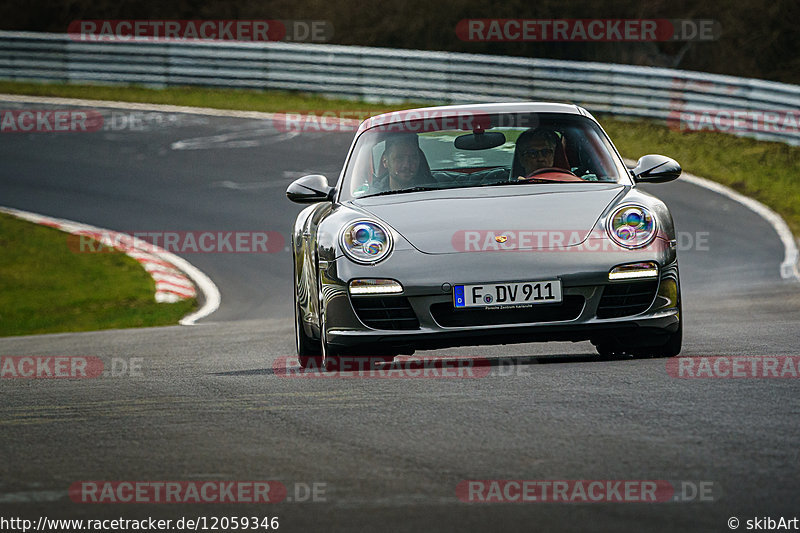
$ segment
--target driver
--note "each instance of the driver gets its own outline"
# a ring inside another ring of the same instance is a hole
[[[520,135],[516,143],[515,164],[515,168],[521,170],[521,175],[517,176],[517,179],[524,179],[537,170],[554,166],[555,148],[559,142],[559,138],[553,131],[540,128],[527,130]]]

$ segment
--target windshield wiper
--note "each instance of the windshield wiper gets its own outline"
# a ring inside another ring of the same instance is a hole
[[[363,196],[360,198],[365,198],[386,195],[403,193],[412,192],[429,191],[434,190],[441,190],[443,187],[418,186],[406,188],[384,191],[373,194]]]

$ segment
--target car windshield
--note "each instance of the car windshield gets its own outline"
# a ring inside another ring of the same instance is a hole
[[[594,121],[579,115],[549,113],[479,114],[454,111],[451,116],[441,115],[379,125],[366,131],[359,136],[348,163],[341,189],[343,201],[379,195],[400,194],[438,189],[508,185],[535,185],[541,183],[584,183],[589,182],[616,183],[626,171],[606,137]]]

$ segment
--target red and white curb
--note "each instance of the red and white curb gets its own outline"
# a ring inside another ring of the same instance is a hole
[[[154,280],[156,289],[154,297],[158,303],[171,303],[197,297],[196,286],[204,295],[204,304],[199,310],[185,317],[180,321],[180,325],[192,325],[198,320],[214,312],[220,305],[220,294],[218,288],[205,274],[182,258],[150,243],[126,234],[64,219],[55,218],[6,207],[0,207],[0,212],[34,223],[54,228],[73,235],[83,235],[93,237],[100,236],[100,243],[105,246],[113,247],[139,262]]]

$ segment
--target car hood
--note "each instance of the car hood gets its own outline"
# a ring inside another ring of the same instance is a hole
[[[354,200],[353,205],[385,222],[403,236],[412,246],[425,253],[435,254],[519,249],[530,250],[577,245],[585,241],[607,207],[627,188],[623,185],[593,183],[592,184],[536,184],[456,189],[407,193]]]

